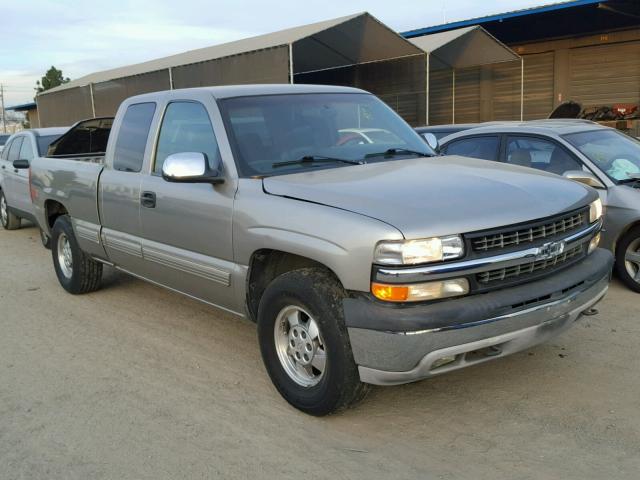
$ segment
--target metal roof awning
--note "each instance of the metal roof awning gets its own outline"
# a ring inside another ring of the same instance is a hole
[[[6,108],[6,110],[15,111],[27,111],[32,110],[37,108],[37,104],[34,102],[30,102],[28,103],[16,105],[9,107]]]
[[[408,39],[416,46],[445,65],[455,69],[519,60],[520,56],[490,34],[482,27],[476,25],[443,32],[426,35]]]
[[[430,68],[450,68],[452,72],[452,123],[455,123],[456,81],[456,70],[460,69],[513,61],[521,61],[520,110],[523,118],[524,84],[524,68],[522,58],[512,50],[487,32],[483,27],[477,25],[412,38],[408,39],[426,54],[426,124],[429,125],[429,92]]]
[[[222,44],[198,49],[149,61],[90,74],[39,94],[44,95],[64,90],[162,70],[280,47],[288,46],[292,52],[291,62],[294,74],[377,61],[383,61],[407,56],[424,54],[421,50],[397,33],[384,25],[368,13],[364,12],[355,14]]]

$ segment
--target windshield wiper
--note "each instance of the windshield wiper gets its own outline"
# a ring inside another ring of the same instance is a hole
[[[353,160],[338,158],[324,156],[312,155],[308,155],[296,160],[277,162],[272,164],[272,168],[276,168],[284,166],[303,164],[322,163],[336,163],[336,162],[349,164],[356,165],[360,165],[364,163],[363,161]]]
[[[370,153],[365,155],[365,158],[380,157],[380,156],[391,157],[397,155],[401,155],[410,154],[419,156],[424,157],[430,157],[434,156],[433,154],[422,152],[401,148],[390,148],[383,152]]]

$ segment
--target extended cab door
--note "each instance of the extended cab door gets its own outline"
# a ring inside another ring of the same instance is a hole
[[[236,182],[227,168],[232,159],[227,158],[224,184],[215,185],[202,183],[174,183],[165,181],[162,177],[162,165],[167,156],[175,153],[194,152],[204,153],[209,161],[222,158],[218,141],[224,138],[222,123],[212,95],[205,92],[186,92],[166,103],[158,133],[156,149],[151,158],[150,174],[143,177],[141,188],[142,203],[140,213],[142,230],[146,277],[163,285],[218,306],[232,310],[237,308],[231,285],[232,272],[234,268],[232,245],[232,213]]]
[[[149,137],[149,132],[156,110],[156,102],[143,102],[120,107],[124,110],[119,117],[112,131],[115,138],[109,144],[106,157],[107,162],[99,180],[100,219],[102,227],[101,236],[104,247],[110,261],[119,267],[132,273],[139,274],[143,269],[142,248],[140,222],[140,186],[142,179],[142,168],[148,143],[153,144]],[[82,225],[86,229],[96,228],[99,232],[100,226]]]

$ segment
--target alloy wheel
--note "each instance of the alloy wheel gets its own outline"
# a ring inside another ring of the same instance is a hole
[[[62,233],[58,236],[57,247],[57,251],[58,263],[61,270],[64,276],[69,279],[73,276],[73,260],[70,242],[66,234]]]
[[[323,339],[317,323],[309,313],[297,306],[289,305],[282,309],[276,319],[274,327],[274,337],[277,354],[282,367],[292,380],[303,387],[311,387],[317,385],[322,378],[326,369],[327,356]]]
[[[632,241],[627,248],[625,255],[625,267],[628,274],[636,283],[640,283],[640,237]]]

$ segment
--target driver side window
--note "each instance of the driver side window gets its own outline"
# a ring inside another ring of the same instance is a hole
[[[19,158],[22,160],[26,160],[30,161],[34,158],[32,145],[29,137],[24,137],[22,145],[20,151]]]
[[[205,154],[210,166],[217,164],[220,156],[219,149],[208,113],[202,104],[191,101],[180,101],[170,103],[166,108],[159,135],[154,167],[154,173],[161,174],[164,161],[170,155],[177,153],[196,152]]]

